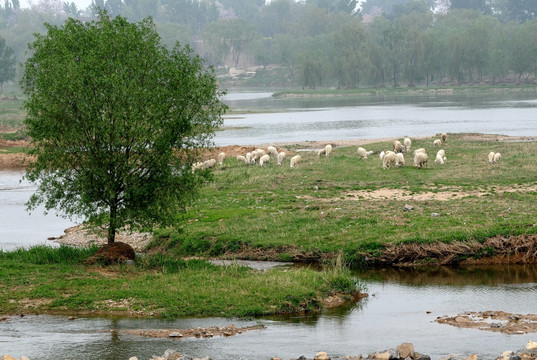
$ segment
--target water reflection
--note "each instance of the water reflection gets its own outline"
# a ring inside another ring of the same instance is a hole
[[[392,268],[372,269],[364,271],[356,271],[357,275],[361,278],[368,281],[394,283],[416,286],[425,285],[423,286],[440,285],[461,286],[480,285],[495,286],[507,284],[516,284],[537,283],[537,265],[510,265],[504,266],[492,265],[490,266],[468,267],[433,267],[425,268],[421,267],[417,268]]]

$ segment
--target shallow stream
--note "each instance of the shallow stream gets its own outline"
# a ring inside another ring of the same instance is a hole
[[[214,359],[268,359],[273,356],[284,358],[296,358],[302,355],[312,358],[316,351],[325,351],[334,356],[359,355],[395,347],[404,342],[412,342],[417,351],[430,355],[434,360],[453,352],[465,356],[475,353],[482,359],[494,359],[504,351],[521,349],[529,340],[537,341],[537,334],[509,335],[472,329],[462,329],[436,323],[436,317],[470,311],[499,310],[516,313],[535,313],[537,308],[537,266],[510,266],[467,269],[435,268],[427,271],[387,269],[356,272],[366,283],[370,296],[358,303],[333,311],[327,311],[318,316],[298,316],[290,318],[245,320],[212,318],[206,319],[156,320],[98,318],[80,318],[73,320],[59,316],[36,316],[12,317],[0,323],[0,352],[19,357],[25,355],[33,359],[125,360],[132,356],[144,359],[163,354],[166,349],[175,349],[181,353],[202,358],[208,356]],[[229,337],[219,337],[202,339],[188,338],[180,340],[146,338],[122,333],[121,329],[181,329],[195,327],[224,326],[232,323],[241,326],[263,323],[267,328]]]

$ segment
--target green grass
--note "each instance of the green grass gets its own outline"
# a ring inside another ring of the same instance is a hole
[[[87,313],[97,315],[112,313],[133,316],[153,316],[173,318],[191,316],[237,316],[241,317],[317,311],[321,308],[321,299],[335,292],[351,293],[360,288],[360,284],[342,266],[325,271],[317,271],[309,269],[277,269],[266,271],[258,271],[235,265],[220,267],[201,260],[182,260],[166,255],[146,255],[138,259],[135,266],[122,265],[107,267],[80,265],[81,261],[94,253],[97,249],[76,249],[68,247],[52,248],[40,246],[27,250],[19,250],[12,252],[0,252],[0,314],[29,313],[43,313],[47,312],[68,314]]]
[[[22,110],[23,100],[17,97],[17,100],[9,99],[5,100],[0,98],[0,127],[5,127],[10,128],[16,130],[22,127],[25,116],[25,112],[26,111]]]
[[[471,86],[473,85],[457,86],[431,86],[427,87],[421,85],[413,88],[403,87],[392,87],[389,83],[385,88],[368,87],[353,89],[335,89],[331,88],[309,89],[300,90],[298,89],[279,91],[273,94],[274,97],[283,97],[296,96],[300,97],[323,96],[350,96],[373,95],[380,95],[384,96],[395,95],[405,95],[414,96],[422,94],[427,95],[441,91],[445,96],[450,94],[445,92],[446,89],[455,94],[470,94],[489,93],[508,92],[535,91],[536,87],[535,85],[487,85]]]
[[[272,164],[264,168],[239,164],[233,159],[227,159],[224,168],[215,170],[215,180],[204,190],[198,202],[179,219],[177,228],[163,233],[159,243],[166,243],[168,251],[182,255],[198,255],[215,256],[234,253],[247,258],[265,258],[301,261],[318,261],[343,251],[350,260],[358,260],[363,254],[378,255],[384,244],[412,242],[426,243],[481,240],[498,235],[514,235],[536,232],[534,204],[537,200],[537,155],[534,142],[471,141],[462,136],[450,135],[445,148],[448,160],[444,167],[433,163],[436,152],[431,139],[415,140],[411,149],[426,147],[430,159],[429,166],[426,170],[414,169],[410,153],[405,156],[407,165],[402,168],[383,170],[377,153],[364,162],[355,155],[356,147],[338,148],[331,158],[319,158],[313,153],[302,152],[303,161],[296,169]],[[369,199],[366,193],[384,189],[401,191],[403,195],[426,195],[430,198],[418,200],[398,196],[386,199]],[[489,151],[502,152],[502,161],[497,164],[489,164],[486,157]],[[391,143],[374,143],[363,147],[379,152],[391,147]],[[435,200],[429,197],[434,193],[447,197],[446,201]],[[407,212],[402,211],[406,203],[412,205],[414,210]],[[505,191],[516,187],[520,190],[512,192]],[[439,213],[440,217],[432,217],[431,213]],[[465,197],[457,197],[461,192]]]

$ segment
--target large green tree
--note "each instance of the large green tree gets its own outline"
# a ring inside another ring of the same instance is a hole
[[[138,227],[159,224],[171,224],[199,188],[207,174],[190,171],[199,149],[210,144],[214,131],[222,122],[221,116],[225,110],[213,71],[205,68],[203,59],[193,55],[191,50],[177,45],[172,51],[163,46],[150,18],[133,24],[121,17],[111,18],[101,10],[96,20],[87,23],[69,18],[62,27],[46,25],[47,34],[37,35],[30,47],[31,55],[26,62],[21,84],[29,99],[25,102],[27,134],[34,140],[37,161],[27,170],[26,178],[38,182],[38,189],[27,204],[31,208],[43,202],[47,209],[59,208],[68,215],[81,216],[93,223],[107,225],[109,242],[114,242],[116,231],[124,226]]]

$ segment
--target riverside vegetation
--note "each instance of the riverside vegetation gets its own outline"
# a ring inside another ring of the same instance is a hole
[[[438,262],[449,263],[509,256],[511,261],[535,261],[534,235],[537,230],[534,215],[534,204],[537,194],[537,188],[533,174],[537,169],[535,143],[527,140],[517,142],[505,137],[464,134],[450,134],[444,147],[448,160],[444,166],[431,163],[426,170],[419,170],[409,165],[394,169],[383,170],[378,156],[371,156],[365,161],[357,158],[355,146],[336,148],[332,157],[319,159],[314,152],[302,152],[302,162],[297,169],[271,164],[266,167],[248,166],[233,159],[226,160],[224,168],[214,170],[215,179],[203,192],[199,201],[182,216],[176,228],[161,230],[157,234],[160,239],[153,244],[170,253],[181,255],[223,256],[256,259],[321,262],[342,252],[347,261],[359,264],[378,262],[391,264],[404,262],[431,263]],[[432,138],[413,140],[412,149],[423,147],[431,154],[436,153]],[[364,147],[377,153],[391,148],[391,141],[370,144]],[[502,161],[497,164],[489,164],[486,157],[489,151],[502,152]],[[296,146],[289,145],[287,151],[296,152]],[[404,212],[407,203],[413,210]],[[407,164],[413,163],[408,157]]]
[[[323,299],[334,293],[343,293],[348,300],[362,286],[342,267],[319,272],[311,269],[277,269],[261,272],[236,266],[216,267],[202,260],[181,260],[191,256],[293,261],[298,262],[329,262],[340,255],[344,263],[357,265],[413,263],[426,264],[490,261],[530,262],[536,259],[534,235],[537,230],[532,209],[537,195],[537,185],[532,174],[537,170],[534,139],[474,134],[449,134],[445,148],[449,162],[442,166],[431,163],[426,170],[418,170],[409,165],[396,169],[382,170],[380,158],[373,155],[367,160],[358,159],[355,146],[337,147],[330,158],[318,158],[314,152],[302,151],[302,163],[294,169],[272,163],[266,167],[248,166],[230,158],[214,171],[213,181],[204,188],[197,202],[177,217],[177,226],[156,231],[156,239],[148,250],[150,254],[139,257],[135,266],[119,265],[108,267],[81,265],[82,260],[94,254],[97,249],[41,248],[0,253],[0,312],[4,314],[49,312],[56,313],[120,314],[131,316],[253,316],[319,310]],[[413,150],[424,146],[430,154],[435,154],[431,138],[413,139]],[[391,148],[391,140],[363,145],[377,153]],[[502,161],[497,164],[489,164],[486,157],[490,151],[502,152]],[[284,150],[294,154],[301,146],[288,144]]]

